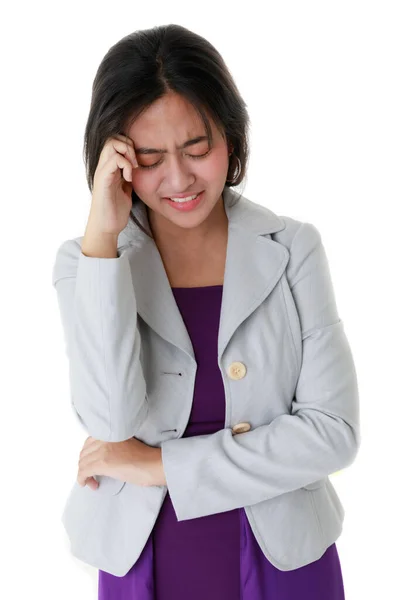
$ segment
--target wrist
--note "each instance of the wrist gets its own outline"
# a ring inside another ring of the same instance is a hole
[[[89,257],[108,258],[117,258],[118,234],[100,232],[88,223],[81,245],[81,249],[82,253]]]
[[[163,486],[167,485],[165,474],[162,461],[162,455],[161,448],[157,447],[152,448],[153,453],[153,457],[151,462],[150,477],[150,486]]]

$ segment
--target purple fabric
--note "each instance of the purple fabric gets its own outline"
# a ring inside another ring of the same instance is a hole
[[[252,532],[244,508],[189,520],[178,522],[168,492],[152,532],[138,560],[124,577],[116,577],[99,569],[98,600],[188,600],[252,600],[345,600],[341,568],[336,545],[331,545],[319,560],[293,571],[281,571],[272,565],[263,554]],[[217,360],[217,342],[223,286],[217,285],[191,288],[171,288],[191,339],[198,367],[196,378],[192,410],[184,437],[213,433],[225,426],[225,392]]]

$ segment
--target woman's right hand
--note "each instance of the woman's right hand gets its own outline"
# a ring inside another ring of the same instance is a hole
[[[92,203],[89,218],[91,229],[100,234],[109,234],[118,235],[127,225],[132,205],[132,169],[138,166],[133,143],[130,138],[121,134],[117,134],[113,137],[108,139],[103,146],[95,173],[92,191]]]

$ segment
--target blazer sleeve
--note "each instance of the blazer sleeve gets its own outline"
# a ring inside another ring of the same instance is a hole
[[[71,403],[79,422],[87,434],[99,440],[114,442],[126,440],[133,437],[147,416],[148,408],[145,380],[140,361],[141,340],[137,325],[136,303],[128,257],[130,246],[118,248],[116,258],[105,258],[89,257],[83,254],[79,242],[73,239],[63,242],[57,251],[52,273],[52,283],[56,290],[69,366]]]
[[[360,443],[358,384],[353,359],[342,321],[338,315],[327,258],[319,232],[313,224],[303,222],[296,231],[290,245],[290,256],[286,274],[301,322],[302,342],[302,362],[290,414],[282,414],[270,423],[241,434],[233,435],[230,427],[211,434],[168,440],[161,443],[162,460],[169,494],[179,521],[227,511],[261,502],[310,484],[350,465],[355,459]]]

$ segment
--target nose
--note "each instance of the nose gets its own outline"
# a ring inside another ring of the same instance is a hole
[[[170,160],[168,165],[166,178],[168,179],[168,183],[166,186],[168,189],[175,190],[177,194],[183,192],[192,186],[196,178],[191,172],[190,164],[180,157],[181,156],[170,155]]]

